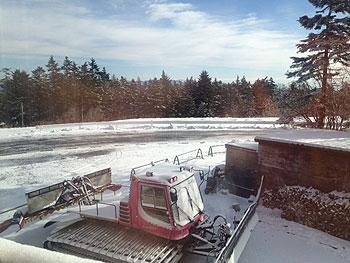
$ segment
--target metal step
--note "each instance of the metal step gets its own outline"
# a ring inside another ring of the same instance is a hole
[[[130,225],[130,216],[129,203],[125,202],[121,201],[123,202],[120,202],[120,212],[119,216],[120,221],[127,225]]]
[[[119,225],[115,223],[103,222],[91,219],[79,221],[50,235],[47,239],[45,247],[51,249],[59,251],[65,251],[83,256],[97,259],[108,262],[157,262],[175,263],[179,261],[182,256],[182,250],[183,244],[175,241],[171,241],[140,231]]]

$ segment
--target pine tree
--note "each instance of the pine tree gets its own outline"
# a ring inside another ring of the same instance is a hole
[[[195,109],[196,109],[194,101],[192,95],[195,88],[197,84],[195,80],[194,81],[192,77],[190,79],[186,79],[186,80],[183,85],[179,85],[179,94],[175,101],[175,107],[176,116],[181,117],[193,117],[195,114]]]
[[[129,82],[128,97],[128,109],[130,118],[138,118],[139,110],[139,82],[133,79]]]
[[[106,70],[104,66],[101,72],[100,70],[101,83],[99,89],[99,95],[100,101],[99,103],[103,116],[104,119],[112,120],[112,113],[110,108],[110,104],[113,97],[111,83],[109,75]]]
[[[194,86],[191,93],[195,104],[197,113],[196,114],[197,117],[212,116],[213,114],[212,110],[213,110],[214,91],[213,91],[211,79],[207,71],[202,71],[200,75],[196,86]]]
[[[255,104],[253,91],[251,83],[247,81],[245,77],[242,77],[240,81],[238,77],[237,78],[236,83],[238,94],[238,103],[239,113],[240,117],[252,117],[256,116],[256,106]]]
[[[61,97],[64,102],[62,106],[63,116],[61,116],[62,121],[66,122],[70,122],[79,121],[78,107],[76,107],[78,83],[77,84],[78,78],[77,80],[78,74],[78,69],[77,65],[66,56],[63,62],[63,66],[61,68],[62,72],[61,85]]]
[[[92,95],[91,92],[92,81],[89,73],[87,61],[79,68],[79,75],[78,80],[79,78],[78,94],[77,103],[79,110],[80,120],[82,123],[85,119],[84,115],[85,116],[88,111],[89,111],[93,104],[93,98],[92,100],[93,94]]]
[[[101,98],[101,102],[100,106],[104,116],[104,119],[111,120],[113,120],[113,110],[112,106],[114,101],[114,93],[113,95],[114,90],[112,84],[112,83],[105,81],[107,82],[103,82]]]
[[[108,82],[110,80],[110,76],[107,72],[105,68],[104,66],[102,70],[99,74],[101,78],[101,81],[104,82]]]
[[[5,101],[4,103],[4,107],[6,111],[6,115],[8,122],[14,125],[20,125],[22,122],[22,116],[23,116],[24,125],[30,125],[30,118],[31,106],[29,94],[29,75],[25,71],[15,70],[11,75],[11,77],[6,79],[4,85],[3,84],[4,90],[4,97]],[[22,107],[23,107],[23,111],[26,115],[22,115]]]
[[[1,80],[0,78],[0,123],[2,122],[6,123],[8,119],[6,106],[5,89],[7,84],[11,77],[11,72],[9,68],[3,68],[0,72],[2,72],[4,76]]]
[[[71,76],[72,71],[72,67],[73,63],[66,55],[65,57],[62,68],[63,72],[64,75],[67,76]]]
[[[5,116],[4,104],[5,100],[4,97],[4,93],[2,87],[1,87],[3,83],[1,83],[0,86],[0,127],[1,127],[3,122],[4,124],[6,120],[5,118],[6,114]]]
[[[137,105],[135,105],[135,100],[134,96],[131,91],[129,82],[126,78],[122,76],[120,79],[120,87],[118,97],[119,104],[120,106],[120,110],[119,114],[120,118],[132,118],[134,113],[136,109],[137,111]],[[143,97],[144,103],[148,101],[144,98]]]
[[[111,79],[111,100],[110,111],[113,119],[121,119],[123,118],[122,113],[124,109],[125,105],[124,104],[124,98],[122,97],[121,90],[121,84],[119,80],[113,75]]]
[[[222,84],[222,88],[220,89],[220,93],[221,101],[219,105],[219,113],[218,111],[219,116],[227,116],[236,117],[240,116],[239,101],[238,88],[237,83],[234,82],[226,84]]]
[[[88,64],[88,69],[90,78],[89,95],[89,100],[91,104],[91,108],[90,111],[95,113],[93,115],[97,116],[100,115],[101,111],[100,107],[102,102],[103,92],[103,86],[105,82],[103,82],[109,80],[109,76],[104,69],[104,71],[101,71],[94,58],[93,57]]]
[[[317,10],[313,17],[303,16],[298,20],[302,27],[307,29],[317,31],[309,34],[307,38],[301,41],[297,46],[299,53],[306,53],[307,55],[303,57],[292,57],[293,62],[291,68],[295,70],[287,73],[287,78],[296,77],[301,81],[305,81],[313,79],[319,82],[321,87],[320,105],[318,111],[318,128],[323,128],[326,110],[325,105],[327,98],[327,90],[332,88],[330,82],[341,72],[336,67],[341,66],[350,67],[350,44],[349,40],[350,36],[350,0],[308,0]]]
[[[160,80],[159,79],[160,82],[163,100],[163,105],[162,105],[164,108],[163,113],[163,117],[174,117],[174,107],[176,95],[176,91],[169,76],[163,70],[162,73]]]
[[[74,120],[72,121],[76,122],[80,121],[80,116],[79,97],[79,90],[81,85],[79,77],[80,77],[80,71],[78,65],[74,62],[72,62],[70,69],[72,70],[70,71],[71,77],[71,86],[70,84],[71,89],[69,93],[71,97],[70,102],[71,100],[71,105],[69,105],[73,108],[74,112]]]
[[[96,89],[101,86],[102,79],[101,74],[102,74],[99,67],[96,62],[94,58],[91,58],[90,62],[88,63],[89,67],[89,70],[90,76],[92,80],[93,86],[93,87],[91,88]]]
[[[211,107],[212,109],[212,116],[218,117],[219,116],[225,116],[226,113],[227,99],[224,88],[223,87],[223,83],[215,78],[213,82],[212,83],[213,94],[214,94]]]
[[[30,89],[31,93],[32,101],[31,99],[33,110],[32,120],[37,123],[49,119],[49,114],[48,110],[49,106],[49,99],[48,101],[49,93],[46,73],[43,68],[39,66],[34,70],[32,72]]]
[[[52,55],[51,55],[49,59],[48,63],[46,66],[48,74],[47,75],[48,86],[49,94],[48,93],[49,97],[48,96],[50,108],[49,109],[50,114],[50,118],[53,122],[54,121],[56,120],[58,116],[62,115],[64,111],[64,103],[65,103],[61,93],[61,79],[62,81],[61,74],[61,69],[58,64],[54,59]]]
[[[166,108],[165,103],[165,97],[163,92],[162,87],[161,81],[156,78],[152,79],[147,82],[146,97],[145,106],[146,104],[146,110],[148,114],[147,117],[163,117],[163,114]]]
[[[256,111],[256,115],[261,117],[272,116],[276,116],[278,112],[277,107],[274,102],[274,98],[275,92],[277,86],[274,82],[272,78],[268,79],[266,76],[264,79],[257,79],[252,86],[255,102]]]

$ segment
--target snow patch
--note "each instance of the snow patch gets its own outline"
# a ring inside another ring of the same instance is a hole
[[[32,246],[20,244],[13,241],[7,240],[0,237],[0,262],[5,263],[11,263],[15,262],[28,263],[36,262],[45,263],[53,263],[51,262],[60,263],[74,262],[77,263],[96,263],[101,261],[99,261],[81,258],[74,256],[57,252],[46,250]]]

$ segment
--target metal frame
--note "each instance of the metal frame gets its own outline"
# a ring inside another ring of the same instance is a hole
[[[233,234],[228,241],[226,245],[221,251],[216,259],[215,263],[229,262],[230,256],[231,256],[245,229],[249,222],[253,217],[255,213],[258,202],[259,201],[264,177],[262,177],[257,196],[256,197],[254,203],[249,206],[242,219],[236,228]]]

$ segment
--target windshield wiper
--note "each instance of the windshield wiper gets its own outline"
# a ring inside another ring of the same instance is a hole
[[[182,212],[187,218],[190,222],[193,222],[193,218],[192,220],[191,218],[181,207],[176,204],[178,203],[172,203],[171,206],[175,205],[178,211]],[[180,220],[179,213],[177,217],[179,221],[180,221]]]
[[[177,206],[178,207],[178,211],[179,210],[184,214],[185,214],[190,222],[193,222],[193,219],[188,215],[189,214],[185,212],[181,207]]]
[[[191,196],[187,188],[188,187],[183,187],[185,188],[190,202],[192,210],[193,210],[193,206],[192,203],[194,203],[197,207],[199,212],[201,212],[201,209],[198,204],[194,201],[193,200],[191,197]]]

